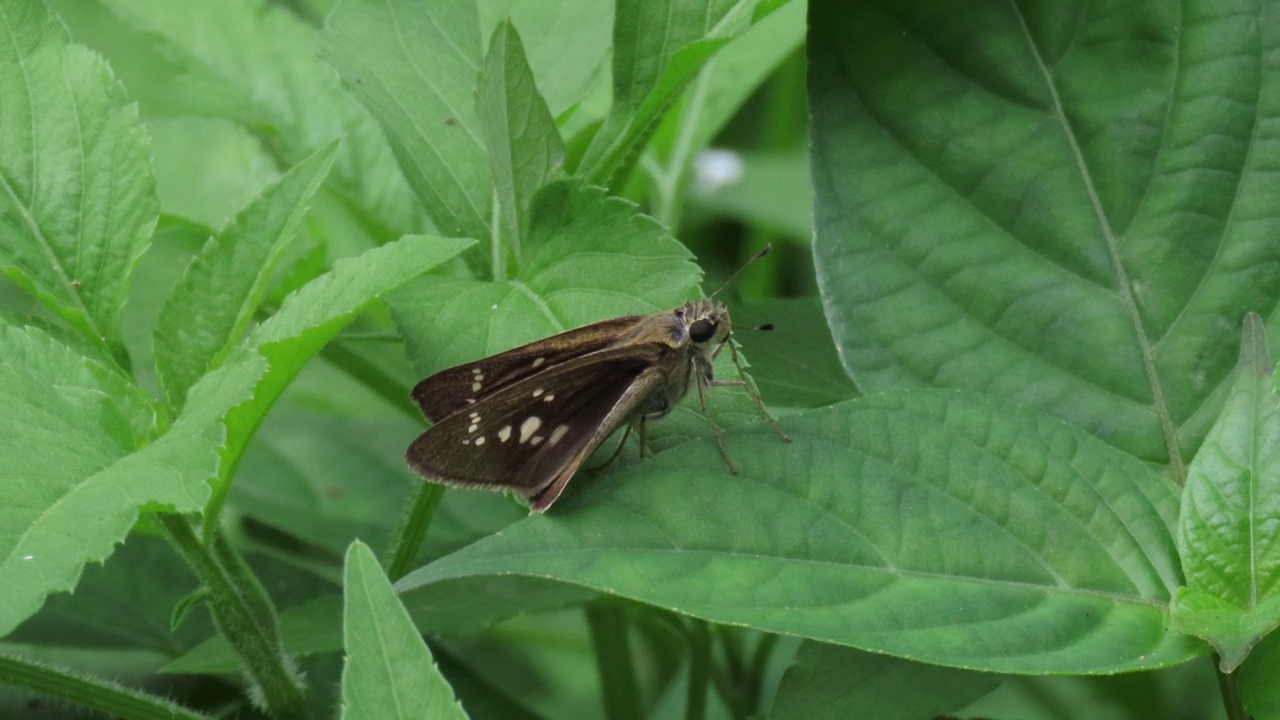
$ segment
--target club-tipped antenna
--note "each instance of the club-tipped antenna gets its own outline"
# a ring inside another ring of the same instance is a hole
[[[746,269],[771,251],[771,244],[766,244],[750,258],[737,270],[714,292],[708,298],[713,298],[728,286]]]

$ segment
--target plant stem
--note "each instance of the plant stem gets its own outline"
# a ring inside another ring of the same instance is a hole
[[[1238,679],[1236,673],[1225,673],[1221,671],[1220,659],[1215,652],[1213,658],[1220,691],[1229,720],[1250,720],[1250,716],[1245,709],[1239,695],[1238,688]]]
[[[588,604],[585,609],[600,680],[605,710],[605,717],[611,720],[642,720],[643,715],[635,669],[629,646],[627,634],[628,630],[626,616],[620,607],[606,598]]]
[[[212,720],[211,716],[195,712],[161,698],[155,697],[102,680],[77,675],[39,663],[0,653],[0,683],[27,689],[39,694],[116,717],[124,717],[133,720]]]
[[[686,720],[703,720],[706,715],[707,697],[711,674],[711,643],[709,627],[705,621],[693,619],[690,622],[689,634],[691,649],[691,658],[687,693]]]
[[[436,484],[423,482],[412,506],[406,515],[393,539],[393,543],[389,550],[386,571],[389,578],[393,583],[409,572],[431,525],[435,511],[444,494],[444,487]]]
[[[300,680],[293,671],[275,626],[275,615],[268,597],[255,597],[262,587],[255,581],[248,587],[238,587],[232,578],[237,574],[227,569],[215,554],[198,539],[190,523],[177,514],[159,513],[155,517],[171,543],[193,570],[208,593],[208,605],[216,626],[232,647],[269,713],[277,718],[306,719],[311,717]]]
[[[751,662],[745,674],[741,693],[744,703],[744,708],[747,714],[754,713],[760,704],[765,675],[770,659],[780,636],[766,632],[760,638],[753,652]]]

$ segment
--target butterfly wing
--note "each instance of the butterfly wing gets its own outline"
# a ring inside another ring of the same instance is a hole
[[[535,512],[548,508],[584,460],[634,413],[647,397],[661,386],[664,372],[654,364],[663,348],[657,345],[632,345],[620,348],[609,348],[570,360],[507,385],[448,416],[419,436],[409,448],[405,458],[411,467],[430,480],[454,486],[518,492],[526,498]]]
[[[412,391],[413,398],[427,418],[436,422],[530,376],[546,372],[566,362],[603,349],[623,331],[636,325],[645,316],[625,316],[591,324],[562,333],[479,360],[445,369],[419,382]]]

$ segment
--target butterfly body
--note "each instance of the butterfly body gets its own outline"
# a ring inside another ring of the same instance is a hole
[[[594,323],[470,363],[455,366],[428,377],[416,386],[411,395],[434,425],[414,441],[405,455],[409,465],[428,480],[454,486],[513,491],[523,496],[535,513],[550,507],[585,459],[619,428],[637,422],[643,431],[643,423],[665,416],[696,386],[703,401],[702,387],[715,384],[712,362],[731,334],[728,308],[712,299],[694,300],[670,311],[647,315],[627,316]]]

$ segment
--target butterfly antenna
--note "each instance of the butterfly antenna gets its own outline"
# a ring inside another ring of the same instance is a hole
[[[708,298],[713,298],[728,286],[747,268],[766,255],[771,251],[771,244],[767,244],[758,251],[749,259],[736,271],[714,292]]]

